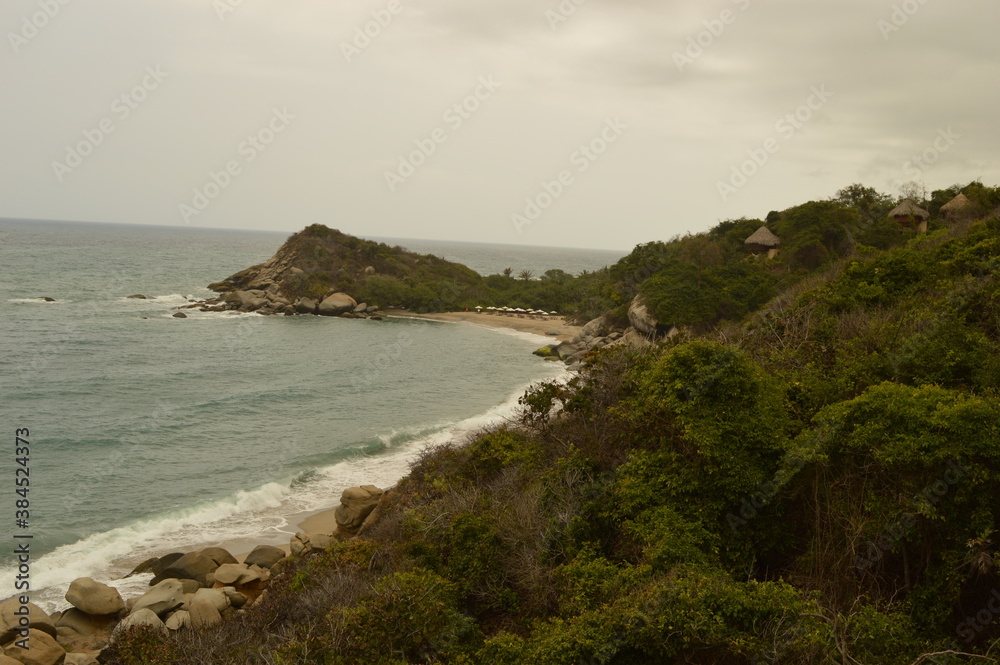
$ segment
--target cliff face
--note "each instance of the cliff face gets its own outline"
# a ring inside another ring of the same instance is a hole
[[[214,291],[223,292],[260,290],[275,292],[291,300],[302,297],[317,299],[334,292],[353,293],[363,289],[368,278],[379,276],[419,283],[447,281],[464,285],[474,285],[482,278],[468,267],[430,255],[420,255],[401,248],[357,238],[319,224],[314,224],[295,234],[266,262],[248,268],[209,286]]]

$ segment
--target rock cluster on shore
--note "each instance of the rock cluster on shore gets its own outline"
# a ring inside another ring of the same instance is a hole
[[[33,602],[23,606],[18,596],[0,603],[0,665],[90,665],[99,663],[97,657],[118,632],[142,625],[163,632],[210,628],[262,601],[272,578],[281,574],[288,562],[285,551],[274,546],[259,545],[241,563],[224,548],[214,547],[194,552],[174,553],[143,561],[127,577],[145,573],[153,575],[149,590],[137,598],[123,599],[116,588],[87,577],[74,579],[64,597],[71,606],[50,616]],[[298,533],[290,540],[292,556],[301,557],[322,551],[337,541],[356,537],[379,518],[383,501],[387,495],[379,488],[368,485],[345,490],[334,514],[337,527],[330,533]],[[26,637],[29,649],[23,649],[15,642]]]
[[[337,292],[327,294],[321,299],[297,298],[293,301],[281,294],[277,287],[272,287],[265,290],[228,291],[216,297],[192,303],[176,308],[180,310],[187,309],[196,309],[203,312],[214,312],[231,311],[248,313],[253,312],[264,315],[285,315],[306,314],[346,318],[368,318],[380,320],[379,306],[359,303],[348,294]],[[172,316],[178,318],[186,318],[181,311]]]
[[[675,326],[662,326],[648,309],[641,296],[636,296],[631,303],[627,314],[629,323],[628,327],[616,326],[607,314],[587,322],[575,337],[568,341],[543,347],[534,352],[537,355],[554,360],[560,360],[569,365],[580,363],[586,354],[603,348],[621,345],[636,346],[651,344],[661,338],[675,336],[679,331]]]

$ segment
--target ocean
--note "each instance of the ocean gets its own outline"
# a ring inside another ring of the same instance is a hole
[[[171,308],[212,295],[205,285],[270,258],[289,234],[130,225],[0,220],[0,376],[3,382],[2,419],[8,442],[3,469],[9,488],[1,534],[14,550],[14,535],[30,536],[32,600],[50,612],[67,606],[62,597],[71,580],[87,575],[119,587],[126,596],[140,594],[149,576],[121,579],[136,563],[152,556],[221,544],[237,554],[261,543],[286,544],[304,516],[337,505],[344,488],[367,483],[386,488],[399,481],[418,452],[512,416],[522,391],[536,381],[565,377],[565,369],[530,355],[547,338],[416,319],[354,320],[188,311],[189,319],[173,319]],[[393,244],[459,261],[486,275],[508,266],[540,274],[553,267],[576,273],[609,265],[625,252],[392,240]],[[16,521],[15,469],[29,467],[28,518],[20,526]],[[15,595],[16,560],[9,554],[0,556],[0,599]],[[15,461],[15,431],[29,429],[30,457]],[[138,292],[153,299],[127,299]]]

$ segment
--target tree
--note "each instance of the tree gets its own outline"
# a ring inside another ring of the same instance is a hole
[[[506,277],[510,278],[512,274],[513,270],[512,268],[508,267],[503,270],[503,275]]]
[[[522,270],[517,277],[527,283],[532,279],[534,275],[531,270]]]
[[[842,205],[857,209],[863,219],[870,222],[884,218],[892,207],[893,201],[890,195],[882,193],[871,187],[866,187],[859,183],[855,183],[839,190],[831,200]]]

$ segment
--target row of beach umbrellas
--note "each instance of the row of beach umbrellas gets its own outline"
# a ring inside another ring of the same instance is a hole
[[[488,307],[476,306],[475,308],[479,313],[485,309],[488,313],[494,314],[509,315],[524,314],[538,316],[548,316],[557,315],[557,312],[547,312],[542,310],[504,307]]]

